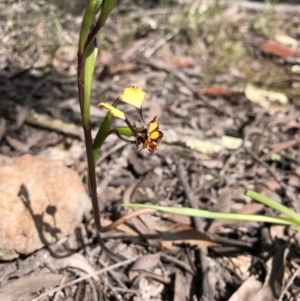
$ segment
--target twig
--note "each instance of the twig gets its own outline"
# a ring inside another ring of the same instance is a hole
[[[200,250],[199,259],[201,264],[202,278],[202,296],[203,300],[213,301],[214,299],[215,283],[209,279],[209,273],[210,266],[206,256],[207,252],[207,247]],[[179,178],[183,186],[186,195],[190,203],[192,208],[198,209],[197,201],[196,200],[187,181],[186,171],[184,169],[183,165],[179,162],[178,168],[178,172]],[[204,223],[202,218],[196,217],[194,219],[195,227],[199,232],[203,232],[204,228]]]
[[[276,12],[285,13],[299,13],[300,11],[300,7],[299,5],[287,4],[279,4],[273,5],[265,3],[261,3],[250,1],[235,1],[237,2],[232,5],[232,7],[239,6],[237,7],[242,7],[248,9],[263,11],[266,10],[272,10]]]
[[[268,153],[261,157],[262,162],[263,161],[267,161],[272,155],[280,152],[284,150],[292,147],[300,142],[300,138],[296,138],[291,140],[279,143],[276,144],[272,146],[270,151]]]
[[[156,59],[141,57],[137,57],[136,61],[142,64],[145,64],[155,68],[158,69],[164,70],[175,75],[192,93],[196,100],[197,99],[198,99],[208,107],[222,114],[224,114],[228,116],[233,118],[240,119],[239,117],[234,115],[223,107],[222,108],[214,105],[204,96],[203,95],[199,96],[199,94],[197,90],[191,82],[190,80],[184,73],[177,69],[172,67],[166,63],[162,61]]]
[[[139,296],[140,296],[139,292],[135,290],[126,288],[121,288],[117,287],[114,289],[118,292],[122,293],[133,294]]]
[[[63,277],[58,288],[57,292],[55,294],[53,301],[58,301],[60,297],[59,294],[61,292],[61,288],[65,281],[66,277]]]
[[[156,210],[150,209],[139,209],[141,210],[134,211],[122,217],[108,225],[109,226],[102,227],[102,233],[108,232],[113,229],[114,229],[120,225],[133,218],[143,214],[153,213],[157,211]]]
[[[116,273],[112,270],[110,271],[108,271],[108,273],[116,282],[120,287],[125,288],[126,288],[126,287],[123,282],[119,279],[118,275],[116,275]],[[104,268],[105,266],[105,268],[109,266],[99,258],[98,257],[98,261]]]
[[[185,270],[187,272],[193,275],[194,277],[195,275],[195,273],[194,272],[188,264],[181,260],[176,259],[176,258],[162,253],[161,256],[161,257],[167,261],[171,262]]]
[[[38,113],[32,109],[26,114],[25,123],[42,128],[55,131],[56,132],[61,133],[65,135],[81,139],[83,139],[82,131],[80,127],[72,123],[68,123],[56,118],[53,118],[46,114]],[[0,110],[9,116],[9,118],[16,120],[18,116],[17,115],[17,110],[14,108],[5,108],[1,106]]]
[[[275,180],[284,190],[285,192],[285,194],[290,200],[292,204],[292,205],[297,213],[300,213],[300,205],[297,199],[295,199],[295,197],[291,195],[287,195],[288,189],[289,188],[288,185],[278,179],[276,175],[271,169],[268,164],[261,160],[253,151],[246,147],[244,147],[244,148],[249,155],[253,157],[252,158],[264,167],[265,167],[267,171]]]
[[[178,165],[178,175],[180,180],[182,184],[186,195],[192,208],[197,209],[199,209],[198,206],[197,202],[195,198],[187,181],[187,176],[183,166],[180,162]],[[198,217],[195,217],[194,220],[196,229],[200,232],[203,232],[204,228],[203,224],[203,219]]]
[[[114,269],[128,265],[138,259],[141,256],[139,256],[117,263],[106,268],[104,268],[100,270],[87,275],[85,275],[79,278],[69,282],[63,285],[42,294],[36,298],[31,301],[37,301],[45,297],[46,296],[56,293],[57,291],[65,288],[69,286],[71,286],[84,280],[89,279],[94,276],[97,275],[99,275]]]
[[[298,275],[300,272],[300,265],[293,275],[284,289],[281,294],[279,299],[278,300],[278,301],[282,301],[284,296],[289,288],[291,286],[295,279]]]
[[[144,54],[144,55],[146,58],[150,58],[156,51],[164,45],[165,45],[167,41],[171,40],[174,36],[178,34],[179,30],[179,27],[157,41],[156,42],[154,46],[154,47],[151,48],[146,50]]]
[[[98,165],[103,161],[109,156],[111,155],[118,150],[126,146],[126,144],[122,141],[120,142],[119,143],[115,145],[107,151],[106,152],[101,154],[101,158],[100,156],[98,160],[97,159],[97,164],[95,165]]]
[[[93,299],[95,301],[97,301],[99,299],[98,296],[98,291],[92,279],[88,278],[89,279],[86,279],[90,287],[92,293]],[[86,274],[84,272],[77,268],[68,268],[68,270],[72,272],[77,276],[82,276]],[[80,299],[81,295],[80,297],[81,294],[79,294],[78,296]],[[99,292],[100,294],[100,290],[99,288]]]
[[[108,283],[106,283],[109,289],[115,298],[115,299],[119,301],[123,301],[123,299],[119,292],[115,290],[115,287],[109,283],[109,281],[106,282]]]
[[[265,168],[266,168],[267,172],[274,178],[276,182],[284,188],[286,188],[286,185],[279,180],[276,175],[271,169],[268,164],[261,160],[261,158],[255,153],[247,147],[244,147],[244,148],[249,155],[256,161]]]

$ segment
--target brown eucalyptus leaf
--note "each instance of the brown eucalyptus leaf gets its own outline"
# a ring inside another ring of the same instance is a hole
[[[266,264],[267,266],[267,274],[263,285],[260,290],[256,292],[256,294],[248,301],[277,301],[281,293],[282,287],[282,282],[284,274],[285,262],[286,258],[289,248],[290,243],[286,243],[278,250],[272,258],[270,258]]]

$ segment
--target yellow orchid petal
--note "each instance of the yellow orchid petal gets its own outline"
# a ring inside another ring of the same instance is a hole
[[[150,137],[150,134],[158,129],[159,125],[159,123],[157,121],[157,117],[154,117],[152,121],[150,121],[147,128],[147,132]]]
[[[106,103],[103,102],[98,104],[99,107],[102,107],[108,110],[114,117],[124,120],[126,119],[125,114],[123,112],[107,103]]]
[[[161,132],[159,131],[155,131],[153,132],[149,135],[149,139],[152,140],[159,140],[163,137],[161,137]]]
[[[121,95],[119,96],[120,100],[124,102],[132,105],[139,109],[142,107],[142,104],[145,98],[146,94],[142,89],[136,86],[131,86],[129,87],[124,89]]]

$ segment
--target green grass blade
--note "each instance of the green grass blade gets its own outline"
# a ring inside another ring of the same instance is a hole
[[[296,224],[300,225],[300,215],[292,210],[281,204],[254,191],[250,190],[246,190],[245,193],[245,195],[250,197],[256,201],[261,203],[265,205],[278,211],[294,220],[295,224]]]
[[[122,206],[136,208],[146,208],[168,213],[172,214],[188,216],[193,217],[200,217],[210,219],[220,219],[241,221],[245,221],[262,222],[287,225],[295,225],[295,222],[293,220],[286,218],[276,217],[261,215],[254,215],[230,213],[212,212],[204,210],[199,210],[191,208],[173,208],[161,206],[144,204],[122,204]]]

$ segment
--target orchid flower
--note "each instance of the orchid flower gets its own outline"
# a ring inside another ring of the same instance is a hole
[[[120,134],[117,128],[115,132],[118,137],[124,141],[128,143],[135,143],[137,146],[142,145],[141,149],[147,148],[150,153],[152,153],[157,149],[158,143],[163,137],[163,133],[159,129],[159,124],[156,116],[152,119],[146,127],[139,128],[132,124],[126,116],[124,112],[118,109],[114,106],[102,101],[98,106],[106,109],[115,117],[124,120],[128,127],[131,131],[136,141],[129,140],[120,135]],[[133,105],[137,110],[139,116],[142,123],[144,123],[142,111],[142,105],[145,98],[146,94],[142,89],[136,86],[131,86],[123,90],[116,103],[116,107],[117,105],[119,101],[129,104]]]

